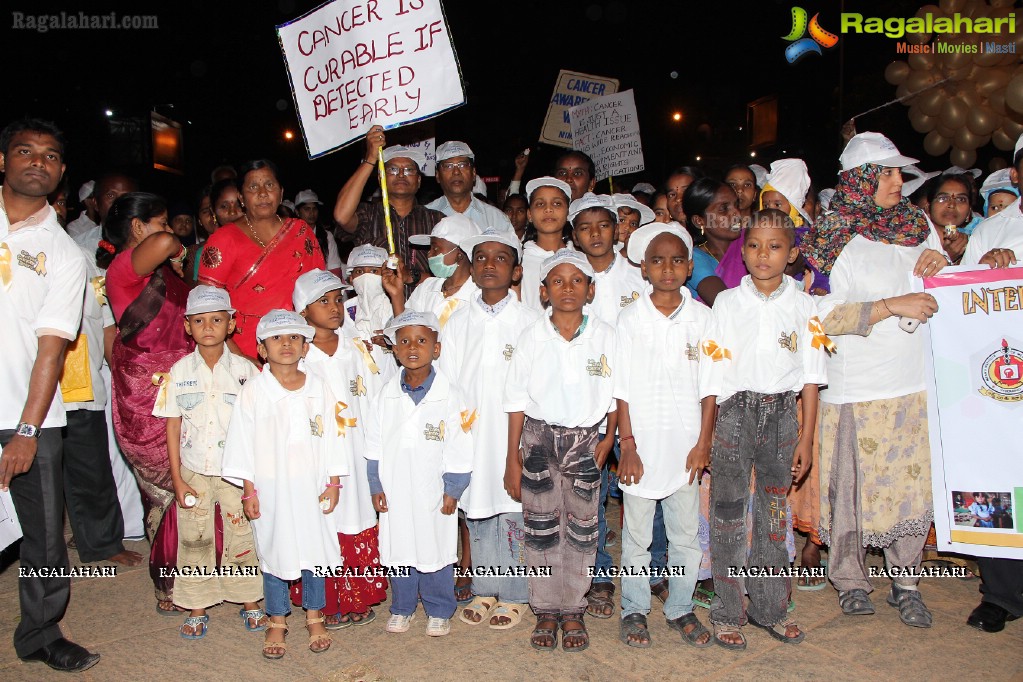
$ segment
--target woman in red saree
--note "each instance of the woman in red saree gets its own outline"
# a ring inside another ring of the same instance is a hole
[[[188,289],[180,274],[185,249],[168,225],[166,205],[160,197],[145,193],[129,193],[119,198],[112,206],[103,227],[104,238],[97,255],[98,265],[107,268],[106,294],[118,325],[112,351],[112,403],[113,425],[119,446],[133,468],[147,503],[146,530],[152,541],[150,570],[156,589],[157,607],[161,612],[174,613],[171,597],[173,578],[160,575],[160,567],[175,567],[177,542],[175,523],[162,523],[173,496],[166,442],[165,421],[152,415],[163,374],[192,349],[194,341],[185,333],[183,321]]]
[[[290,309],[294,284],[300,274],[316,268],[325,269],[325,261],[312,229],[305,221],[298,219],[281,219],[276,212],[284,196],[276,166],[268,160],[255,160],[243,166],[239,174],[239,187],[242,194],[244,213],[240,219],[217,230],[205,244],[200,260],[199,282],[228,290],[236,310],[236,331],[228,342],[231,349],[256,361],[255,327],[262,316],[274,308]]]

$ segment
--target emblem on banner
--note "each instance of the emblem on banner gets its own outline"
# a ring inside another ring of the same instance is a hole
[[[1009,347],[1008,342],[1002,338],[1001,348],[990,355],[984,360],[981,370],[981,378],[985,386],[979,390],[981,394],[999,401],[1012,402],[1023,400],[1023,352],[1017,349]]]

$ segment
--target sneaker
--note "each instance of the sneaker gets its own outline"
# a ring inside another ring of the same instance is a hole
[[[429,617],[426,631],[428,636],[436,637],[448,635],[450,632],[450,619],[445,618]]]
[[[392,614],[389,619],[385,628],[386,632],[395,633],[403,633],[408,631],[415,617],[415,613],[407,616],[396,614]]]

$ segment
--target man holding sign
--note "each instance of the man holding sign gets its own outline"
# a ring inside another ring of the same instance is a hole
[[[418,203],[416,196],[421,184],[421,168],[426,159],[420,152],[399,146],[383,149],[384,165],[395,251],[407,266],[413,287],[429,271],[426,249],[412,250],[407,238],[419,234],[429,235],[436,224],[445,215]],[[366,153],[359,166],[339,192],[334,209],[334,218],[346,232],[354,234],[357,243],[389,248],[383,202],[360,202],[367,183],[376,171],[379,154],[387,141],[382,126],[373,126],[366,137]]]

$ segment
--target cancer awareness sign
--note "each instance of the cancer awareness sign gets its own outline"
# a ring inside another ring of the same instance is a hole
[[[595,97],[599,97],[615,93],[619,88],[619,80],[563,70],[559,74],[540,136],[540,141],[550,144],[567,148],[573,148],[572,130],[569,109],[586,102]]]
[[[1023,498],[1023,420],[1023,268],[993,269],[984,266],[947,268],[937,276],[923,279],[923,290],[935,296],[940,310],[916,331],[929,336],[927,360],[930,440],[932,455],[932,482],[938,550],[983,556],[1023,559],[1023,515],[1019,509]]]
[[[594,160],[597,180],[641,171],[645,169],[637,113],[632,89],[623,92],[593,99],[569,110],[572,129],[572,141],[575,149],[585,152]]]
[[[290,22],[276,27],[309,157],[316,158],[360,139],[374,124],[389,128],[427,119],[465,103],[458,62],[440,0],[332,0]]]

